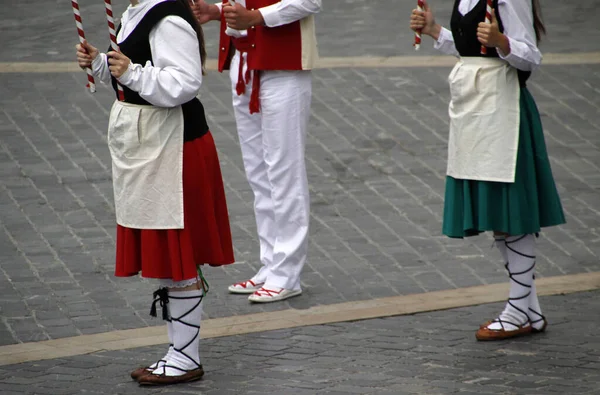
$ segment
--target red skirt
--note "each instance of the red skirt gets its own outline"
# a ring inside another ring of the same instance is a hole
[[[183,151],[183,186],[184,228],[163,230],[135,229],[117,225],[116,256],[116,276],[123,277],[136,275],[141,272],[142,277],[169,279],[180,281],[197,277],[197,265],[206,264],[217,266],[234,263],[234,258],[226,200],[217,152],[212,136],[209,132],[201,137],[185,143]]]

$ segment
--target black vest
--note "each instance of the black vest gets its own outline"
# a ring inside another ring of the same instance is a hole
[[[487,55],[480,54],[481,44],[477,38],[477,32],[478,24],[485,21],[487,2],[486,0],[480,0],[472,10],[463,16],[458,11],[460,0],[455,0],[453,11],[450,24],[456,48],[461,57],[492,57],[499,58],[496,48],[487,48]],[[526,86],[526,82],[532,72],[519,70],[518,71],[519,82],[521,87]],[[493,7],[495,11],[499,26],[500,32],[504,32],[503,24],[498,11],[498,0],[493,0]]]
[[[194,16],[189,13],[187,9],[178,2],[174,0],[169,0],[156,5],[147,12],[137,26],[119,46],[120,51],[130,59],[132,63],[144,65],[149,61],[152,63],[152,53],[149,40],[150,31],[154,28],[156,24],[166,17],[172,15],[181,17],[194,27]],[[184,141],[190,141],[203,135],[208,132],[208,128],[203,105],[196,97],[190,101],[182,105],[182,109],[184,120]],[[122,86],[124,92],[125,102],[141,105],[151,105],[136,92],[124,86]],[[114,90],[117,94],[117,78],[111,77]],[[120,31],[121,25],[120,24],[116,32]]]

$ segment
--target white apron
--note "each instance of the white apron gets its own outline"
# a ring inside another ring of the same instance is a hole
[[[182,178],[183,156],[183,115],[181,107],[165,108],[146,105],[137,105],[116,101],[111,110],[108,131],[108,143],[112,159],[113,183],[117,224],[126,227],[140,229],[180,229],[184,227],[183,204],[183,182]]]
[[[460,179],[501,182],[514,183],[519,139],[520,107],[520,90],[517,70],[509,65],[506,61],[497,58],[463,57],[457,63],[449,76],[451,99],[449,108],[450,122],[447,175]]]

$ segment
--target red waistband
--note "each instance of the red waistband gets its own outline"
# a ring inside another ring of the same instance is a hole
[[[248,52],[252,47],[252,45],[250,41],[247,36],[245,37],[238,37],[240,38],[233,37],[232,40],[234,46],[238,51],[243,52]]]

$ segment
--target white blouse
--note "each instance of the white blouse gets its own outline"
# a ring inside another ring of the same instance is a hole
[[[533,24],[533,13],[531,1],[498,0],[498,9],[504,28],[504,33],[509,40],[511,52],[507,55],[503,54],[499,48],[498,51],[499,56],[515,68],[526,71],[534,71],[541,63],[542,59],[542,55],[537,46],[535,32]],[[435,44],[435,48],[446,54],[450,55],[459,56],[458,52],[456,49],[451,31],[443,27]],[[461,0],[459,4],[459,12],[464,15],[472,10],[479,2],[479,0]]]
[[[151,31],[149,35],[149,40],[152,53],[152,63],[148,62],[144,65],[138,64],[131,64],[128,70],[118,79],[121,84],[136,92],[144,99],[153,105],[161,107],[173,107],[184,104],[198,95],[202,82],[202,71],[198,39],[195,31],[183,18],[176,16],[169,16],[162,19]],[[127,8],[121,19],[121,29],[117,37],[117,43],[121,43],[127,38],[150,9],[165,0],[139,0],[139,4]],[[92,63],[93,72],[99,79],[106,83],[110,83],[110,74],[105,53],[101,53]]]

